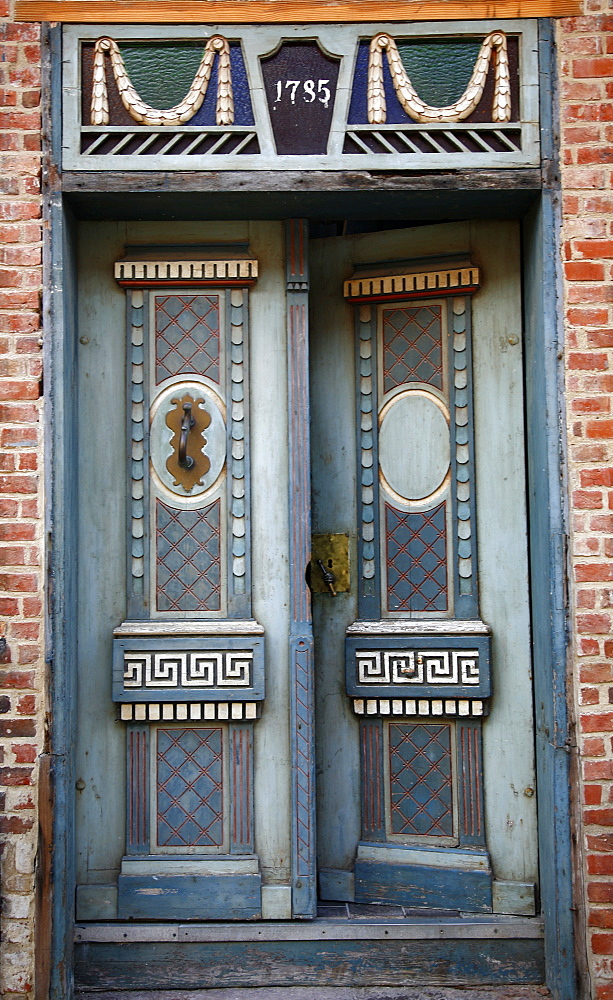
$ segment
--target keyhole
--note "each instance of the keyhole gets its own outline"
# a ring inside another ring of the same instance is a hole
[[[332,569],[333,563],[332,559],[328,559],[328,567]]]

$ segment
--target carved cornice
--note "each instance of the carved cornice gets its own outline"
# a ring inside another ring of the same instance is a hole
[[[125,260],[116,262],[114,274],[117,281],[122,287],[148,287],[167,284],[175,286],[200,286],[204,285],[227,286],[249,286],[254,284],[258,276],[258,261],[254,259],[210,259],[206,260]]]
[[[354,276],[344,283],[344,297],[351,302],[364,302],[403,298],[416,298],[463,293],[472,293],[478,290],[480,281],[479,268],[467,267],[371,276],[367,275]]]

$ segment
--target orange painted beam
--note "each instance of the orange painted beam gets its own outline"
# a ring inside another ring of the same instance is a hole
[[[72,23],[199,24],[260,23],[327,23],[413,21],[448,21],[478,19],[557,17],[582,14],[582,0],[337,0],[330,2],[323,0],[181,0],[15,0],[15,19],[19,21],[42,21]]]

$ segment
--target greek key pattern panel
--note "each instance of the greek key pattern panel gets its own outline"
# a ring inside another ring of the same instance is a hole
[[[231,492],[231,510],[230,514],[232,543],[231,559],[233,588],[235,594],[245,594],[247,565],[246,552],[246,511],[247,507],[246,484],[246,467],[247,457],[245,447],[246,414],[245,405],[245,332],[246,293],[241,289],[233,289],[230,294],[231,328]]]
[[[157,653],[124,652],[124,689],[189,688],[250,688],[253,683],[253,651]]]
[[[131,294],[130,310],[131,318],[130,336],[131,350],[130,410],[131,430],[130,477],[131,498],[130,503],[130,565],[132,581],[132,594],[138,598],[142,598],[144,591],[145,557],[145,520],[146,486],[145,471],[146,467],[145,450],[145,408],[144,323],[144,293],[140,290],[134,290]]]
[[[217,384],[220,380],[220,294],[179,294],[157,295],[155,301],[155,380],[157,384],[170,377],[195,373],[209,378]]]
[[[459,595],[471,595],[474,591],[473,575],[474,543],[473,508],[474,502],[473,445],[471,423],[471,408],[467,330],[468,303],[465,297],[454,297],[452,309],[454,424],[456,473],[455,478],[456,504],[457,517],[456,522]]]
[[[465,686],[480,685],[479,650],[422,650],[394,651],[367,650],[355,652],[357,684],[396,685],[461,685]]]

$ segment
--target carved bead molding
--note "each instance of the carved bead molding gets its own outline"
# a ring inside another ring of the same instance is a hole
[[[363,276],[355,275],[344,283],[344,296],[349,302],[356,303],[398,298],[417,298],[435,295],[456,295],[460,291],[464,293],[473,293],[478,290],[480,282],[479,268],[475,267],[456,267],[447,269],[426,271]]]
[[[355,714],[359,716],[425,716],[480,717],[487,715],[488,708],[487,703],[480,700],[452,699],[376,699],[353,699],[353,706]]]
[[[380,33],[372,39],[369,55],[368,80],[368,119],[370,124],[386,124],[387,118],[383,66],[383,51],[387,56],[390,72],[396,94],[404,110],[416,121],[424,124],[437,123],[454,123],[467,119],[478,105],[483,95],[492,56],[495,61],[495,73],[492,122],[508,122],[511,118],[511,88],[506,37],[503,32],[497,31],[489,34],[482,43],[469,84],[461,97],[448,107],[432,107],[421,100],[414,89],[402,63],[395,41],[385,32]]]
[[[105,55],[109,54],[116,85],[123,105],[132,118],[140,124],[154,126],[173,126],[185,123],[200,109],[206,95],[215,57],[219,55],[217,79],[216,121],[218,125],[232,125],[234,121],[234,112],[229,43],[221,36],[213,36],[206,43],[200,65],[188,93],[177,106],[167,109],[155,109],[142,100],[131,83],[117,43],[109,37],[101,37],[96,43],[95,48],[90,117],[91,125],[109,125],[109,111],[105,64]]]
[[[115,278],[122,287],[157,286],[165,283],[175,285],[214,285],[218,286],[234,285],[247,287],[254,284],[258,276],[258,261],[254,259],[240,258],[227,259],[143,260],[136,259],[118,261],[115,265]]]

